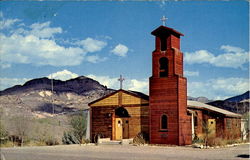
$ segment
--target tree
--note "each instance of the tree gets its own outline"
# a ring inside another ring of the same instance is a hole
[[[203,121],[202,123],[202,127],[204,135],[204,144],[207,148],[208,144],[208,141],[210,137],[211,130],[209,126],[208,125],[207,121]]]
[[[82,144],[84,136],[86,135],[86,121],[84,117],[80,115],[76,115],[78,116],[73,116],[70,122],[71,125],[73,130],[72,131],[74,135],[80,143],[81,144]]]
[[[32,128],[32,123],[30,118],[23,116],[18,116],[14,117],[11,121],[12,121],[12,125],[14,132],[15,135],[18,136],[18,137],[21,141],[21,145],[22,147],[25,139],[26,138],[28,138],[28,134],[30,133],[30,129]]]
[[[250,116],[250,112],[245,112],[247,113],[244,113],[242,117],[243,123],[244,127],[243,125],[244,130],[242,134],[243,134],[242,137],[242,138],[246,136],[246,138],[249,138],[249,129],[250,131],[249,126]]]
[[[4,142],[8,136],[8,133],[5,127],[2,119],[3,115],[3,110],[4,109],[0,108],[0,143]]]
[[[2,123],[0,119],[0,144],[5,143],[7,138],[8,138],[8,134],[7,130],[6,130],[4,125]]]

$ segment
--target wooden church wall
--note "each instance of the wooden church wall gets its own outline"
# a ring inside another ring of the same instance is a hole
[[[92,142],[94,142],[94,138],[98,138],[94,136],[98,135],[97,134],[101,133],[101,134],[103,138],[112,137],[112,115],[109,114],[112,113],[113,113],[115,107],[110,106],[106,106],[104,107],[92,107],[91,110],[91,138]]]
[[[115,123],[114,125],[115,117],[115,109],[121,107],[122,107],[127,110],[130,117],[128,117],[129,125],[129,138],[134,138],[137,134],[141,132],[145,132],[147,135],[149,132],[149,122],[148,101],[138,97],[120,91],[114,94],[94,103],[90,105],[91,107],[91,114],[92,118],[91,125],[91,137],[93,143],[95,136],[96,135],[100,133],[101,133],[102,137],[105,138],[115,139]]]
[[[90,106],[109,106],[118,105],[118,93],[115,94],[103,99],[102,100],[95,103]]]
[[[147,134],[149,134],[149,123],[148,110],[148,106],[132,106],[130,107],[124,107],[128,112],[131,117],[129,119],[129,136],[130,138],[134,138],[138,133],[143,132]]]
[[[114,126],[112,126],[114,123],[112,117],[113,114],[115,114],[115,106],[108,106],[102,107],[98,106],[100,107],[92,107],[91,112],[92,120],[91,133],[92,141],[94,141],[94,137],[98,134],[101,134],[103,138],[109,138],[113,139],[114,137],[115,130]],[[130,105],[132,106],[128,106],[124,107],[128,112],[130,116],[128,119],[129,123],[129,138],[134,138],[138,133],[143,132],[147,134],[149,133],[149,123],[148,110],[148,106],[136,106]]]

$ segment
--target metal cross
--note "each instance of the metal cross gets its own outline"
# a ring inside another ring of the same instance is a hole
[[[120,75],[120,78],[117,80],[120,81],[120,89],[122,89],[122,84],[125,79],[121,76],[123,75]]]
[[[163,22],[163,26],[167,25],[166,24],[166,22],[168,18],[167,19],[164,15],[160,20]]]

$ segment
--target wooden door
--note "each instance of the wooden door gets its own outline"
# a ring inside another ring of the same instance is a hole
[[[208,119],[208,127],[210,134],[208,135],[212,136],[216,136],[216,123],[215,119]]]
[[[128,139],[129,137],[129,119],[127,118],[123,118],[123,139]]]
[[[121,118],[115,118],[115,128],[116,126],[115,131],[115,139],[117,140],[121,140],[123,136],[123,133],[122,120]]]

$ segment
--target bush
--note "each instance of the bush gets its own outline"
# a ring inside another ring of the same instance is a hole
[[[60,143],[54,138],[50,138],[45,141],[46,145],[52,146],[53,145],[58,145]]]
[[[1,121],[0,122],[0,145],[3,144],[5,144],[8,140],[8,133]]]
[[[83,138],[82,140],[82,144],[86,144],[90,143],[90,140],[88,139]]]
[[[13,147],[14,146],[13,142],[9,141],[5,141],[7,142],[0,144],[0,148],[5,147]]]
[[[62,138],[63,145],[64,144],[79,144],[79,142],[77,138],[76,138],[72,132],[64,132],[64,134]]]
[[[196,135],[192,141],[192,143],[204,144],[202,143],[204,143],[204,139],[200,137],[197,136]]]
[[[133,144],[140,145],[142,145],[148,143],[149,136],[148,135],[148,134],[141,132],[143,133],[138,133],[133,139]]]
[[[227,142],[225,139],[217,137],[218,138],[213,137],[209,137],[207,140],[207,145],[210,146],[224,146],[228,143]]]
[[[75,115],[77,116],[73,116],[70,122],[70,123],[72,127],[72,132],[74,136],[78,141],[81,145],[82,143],[82,141],[84,137],[86,134],[86,122],[85,118],[81,115]]]
[[[36,141],[32,140],[30,141],[26,143],[25,142],[25,146],[46,146],[46,143],[42,141]]]

